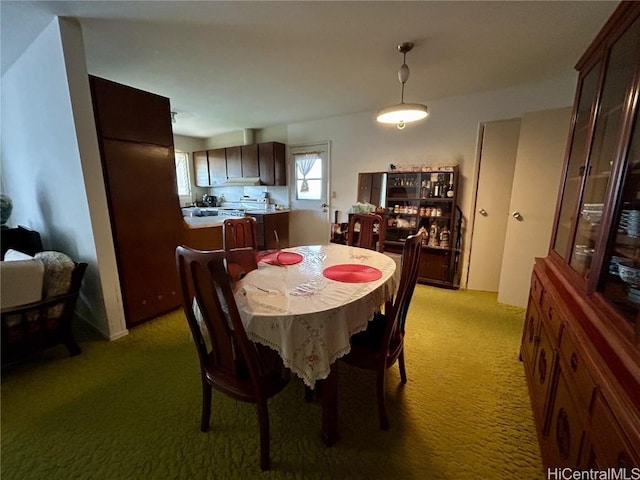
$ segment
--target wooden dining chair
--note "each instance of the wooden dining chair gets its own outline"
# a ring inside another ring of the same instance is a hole
[[[377,381],[377,397],[380,428],[384,430],[388,429],[388,418],[385,405],[385,376],[386,370],[393,366],[397,361],[403,385],[407,381],[405,368],[403,347],[404,343],[406,317],[417,280],[421,253],[421,236],[413,235],[407,238],[403,248],[401,277],[397,293],[393,301],[388,301],[385,306],[384,313],[377,313],[369,323],[366,330],[351,337],[351,351],[341,359],[345,362],[360,368],[376,371]]]
[[[257,251],[258,247],[256,221],[254,217],[244,217],[240,218],[228,218],[223,221],[223,247],[226,252],[235,248],[251,247]]]
[[[270,348],[249,341],[240,318],[224,263],[227,253],[223,251],[201,251],[178,245],[176,252],[176,264],[182,292],[184,310],[198,354],[202,387],[201,431],[205,432],[209,429],[213,388],[235,399],[256,404],[258,417],[260,442],[260,468],[268,471],[270,464],[270,439],[267,400],[283,390],[289,380],[289,371],[284,367],[278,354]],[[200,310],[201,323],[197,320],[196,307]]]
[[[383,217],[376,214],[352,214],[350,217],[348,231],[348,239],[347,244],[351,246],[355,246],[372,250],[376,250],[380,252],[384,252],[385,228]]]

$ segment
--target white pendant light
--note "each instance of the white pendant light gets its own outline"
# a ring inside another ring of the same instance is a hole
[[[377,112],[377,121],[381,123],[396,124],[398,129],[403,129],[407,123],[417,121],[426,118],[429,114],[427,106],[421,104],[409,103],[404,103],[404,88],[409,76],[409,68],[406,63],[406,54],[413,49],[414,44],[410,42],[406,42],[398,45],[398,51],[403,54],[403,63],[398,72],[398,78],[402,85],[401,90],[401,103],[383,108]]]

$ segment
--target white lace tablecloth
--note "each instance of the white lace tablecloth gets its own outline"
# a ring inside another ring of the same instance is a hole
[[[238,309],[249,338],[253,341],[269,346],[278,351],[285,365],[301,378],[312,389],[318,380],[327,378],[332,362],[350,351],[350,337],[355,333],[364,330],[375,312],[395,293],[398,284],[399,272],[393,259],[375,251],[335,244],[319,246],[307,246],[285,249],[303,255],[303,261],[295,265],[281,266],[259,262],[258,269],[250,272],[235,285],[235,297]],[[361,283],[344,283],[325,278],[321,272],[327,267],[340,264],[360,264],[379,269],[383,275],[377,280]]]

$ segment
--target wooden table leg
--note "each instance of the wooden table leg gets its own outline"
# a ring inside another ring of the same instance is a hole
[[[321,389],[322,405],[322,429],[321,436],[326,446],[332,446],[338,439],[338,425],[337,390],[338,384],[337,361],[331,367],[330,373],[326,379],[322,381]]]

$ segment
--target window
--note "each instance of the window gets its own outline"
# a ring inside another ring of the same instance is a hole
[[[189,154],[184,152],[176,151],[175,154],[175,161],[178,195],[181,197],[188,197],[187,201],[191,201],[191,184],[188,165],[189,163]]]
[[[322,198],[322,158],[315,152],[310,153],[294,154],[295,162],[295,166],[296,198],[300,200],[318,200]]]

